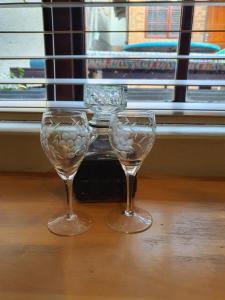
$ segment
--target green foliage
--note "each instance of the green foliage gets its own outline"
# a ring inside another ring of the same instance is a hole
[[[19,77],[19,78],[23,78],[25,73],[25,70],[21,67],[17,68],[18,73]]]
[[[11,84],[5,85],[1,84],[0,87],[0,91],[8,91],[19,90],[23,90],[27,89],[27,85],[25,84]],[[10,70],[9,78],[13,79],[16,78],[23,78],[25,73],[25,72],[24,68],[20,67],[18,67],[17,70],[18,76],[14,73],[11,71]]]

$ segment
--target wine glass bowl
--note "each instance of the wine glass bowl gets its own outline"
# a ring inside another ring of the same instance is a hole
[[[155,135],[155,125],[150,123],[148,113],[147,117],[145,113],[138,112],[139,116],[135,115],[134,112],[129,112],[129,117],[125,115],[127,113],[121,113],[117,115],[112,116],[111,123],[111,133],[110,137],[111,144],[113,149],[120,161],[127,165],[140,165],[150,151],[154,143]]]
[[[119,160],[126,176],[127,186],[127,199],[126,208],[123,210],[115,210],[110,213],[108,217],[108,222],[109,226],[118,231],[129,233],[141,232],[150,227],[152,223],[152,216],[145,210],[133,207],[133,202],[131,197],[132,193],[132,184],[133,178],[137,173],[140,168],[142,163],[151,150],[154,143],[156,126],[154,112],[146,111],[126,111],[112,115],[110,122],[110,132],[109,137],[112,148]]]
[[[67,194],[66,209],[67,210],[65,214],[55,219],[48,222],[48,229],[54,233],[61,235],[75,235],[88,230],[92,223],[92,221],[90,217],[83,213],[74,212],[73,209],[72,186],[73,179],[82,160],[88,149],[90,142],[90,132],[87,119],[85,113],[78,111],[69,111],[54,109],[56,110],[49,110],[43,114],[40,138],[42,147],[46,155],[60,177],[65,182]]]
[[[63,180],[68,176],[73,176],[81,161],[88,148],[89,132],[84,121],[82,119],[78,121],[76,118],[71,119],[68,114],[64,113],[61,116],[59,113],[55,115],[51,112],[47,112],[44,116],[43,124],[41,132],[41,143],[44,151],[47,156],[59,175]]]

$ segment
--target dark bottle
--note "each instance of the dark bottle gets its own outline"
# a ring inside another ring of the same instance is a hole
[[[82,162],[74,179],[74,193],[79,202],[119,202],[126,201],[126,180],[124,172],[118,160],[112,150],[108,138],[108,128],[95,128],[96,138],[90,147],[88,154]],[[135,195],[137,184],[136,176],[135,178],[134,176],[132,192],[133,196]]]

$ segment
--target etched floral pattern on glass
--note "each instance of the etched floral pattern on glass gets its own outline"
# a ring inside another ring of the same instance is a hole
[[[43,115],[40,138],[43,149],[49,160],[56,170],[58,174],[64,181],[66,190],[66,210],[64,214],[52,219],[48,223],[48,229],[52,232],[59,235],[70,236],[82,233],[88,230],[92,224],[92,219],[85,213],[79,211],[74,212],[73,205],[73,180],[79,166],[87,151],[90,144],[90,131],[87,118],[85,113],[80,111],[71,111],[54,109],[46,111]]]
[[[69,176],[75,172],[88,148],[89,144],[88,142],[90,133],[84,125],[75,120],[69,125],[60,122],[56,124],[50,123],[48,127],[43,127],[42,129],[41,142],[46,154],[51,162],[54,166],[58,174],[62,177]]]

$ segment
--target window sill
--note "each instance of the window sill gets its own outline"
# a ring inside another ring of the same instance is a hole
[[[150,154],[144,162],[140,171],[140,175],[148,177],[160,175],[193,176],[225,176],[225,162],[224,158],[225,140],[225,126],[207,125],[194,125],[188,124],[184,125],[176,124],[171,125],[167,124],[158,124],[156,142]],[[39,172],[43,173],[53,171],[52,167],[45,156],[41,147],[39,134],[40,130],[40,122],[22,121],[2,121],[0,124],[0,145],[1,149],[0,168],[0,172]]]

